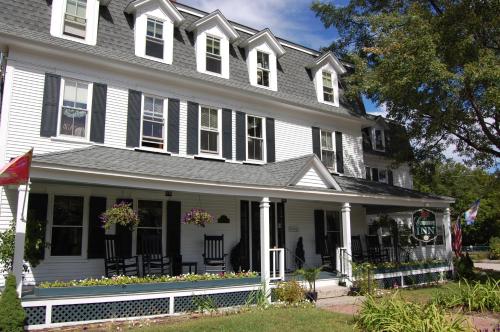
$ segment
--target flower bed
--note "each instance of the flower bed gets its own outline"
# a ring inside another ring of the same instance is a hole
[[[423,261],[400,262],[388,262],[375,264],[371,263],[364,263],[360,264],[354,269],[368,269],[377,274],[416,270],[448,266],[448,262],[441,260],[421,260]]]

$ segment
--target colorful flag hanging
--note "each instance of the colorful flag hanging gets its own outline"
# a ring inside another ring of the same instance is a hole
[[[26,184],[29,180],[29,174],[32,158],[33,153],[33,149],[32,149],[23,155],[18,157],[11,161],[3,167],[0,171],[0,186]]]
[[[453,226],[453,239],[452,248],[455,253],[456,256],[459,257],[462,255],[461,249],[462,247],[462,231],[460,223],[460,216],[458,216],[456,222]]]
[[[480,201],[478,198],[473,204],[465,213],[465,219],[466,225],[471,225],[474,223],[477,216],[478,211],[480,203]]]

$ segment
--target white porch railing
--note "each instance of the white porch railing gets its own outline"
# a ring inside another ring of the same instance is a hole
[[[350,258],[346,248],[342,247],[338,247],[336,250],[336,270],[342,275],[350,277],[351,272],[350,269],[351,268],[350,263]]]
[[[285,281],[285,248],[271,248],[269,251],[271,256],[270,277],[270,281]]]

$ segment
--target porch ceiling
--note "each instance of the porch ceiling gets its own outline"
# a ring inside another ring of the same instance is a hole
[[[181,191],[212,194],[269,197],[336,202],[345,202],[365,204],[377,204],[403,206],[427,206],[446,207],[452,200],[420,193],[395,187],[385,191],[377,184],[352,178],[335,176],[330,178],[336,189],[314,188],[294,186],[297,177],[318,158],[314,154],[264,165],[254,165],[177,157],[155,153],[98,146],[83,148],[34,156],[31,175],[34,180],[69,182],[157,190]],[[369,185],[375,184],[376,188]]]

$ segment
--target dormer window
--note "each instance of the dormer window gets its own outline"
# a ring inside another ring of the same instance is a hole
[[[374,149],[380,151],[385,151],[385,146],[384,131],[380,129],[374,129]]]
[[[333,134],[331,131],[321,130],[321,159],[323,163],[329,170],[334,171],[335,169],[335,155]]]
[[[212,72],[214,73],[221,74],[222,67],[221,46],[221,39],[213,36],[207,35],[206,40],[206,71]]]
[[[146,44],[145,55],[161,59],[165,58],[164,57],[164,51],[163,28],[163,22],[153,18],[148,18],[147,21]]]
[[[85,39],[86,31],[86,27],[87,19],[86,21],[87,0],[67,0],[64,21],[64,26],[63,33],[67,35],[72,36],[79,38]]]
[[[269,87],[270,70],[269,63],[269,54],[259,51],[257,51],[257,84],[262,86]]]
[[[328,71],[323,70],[322,72],[323,90],[323,99],[325,102],[334,103],[334,91],[333,86],[332,73]]]

